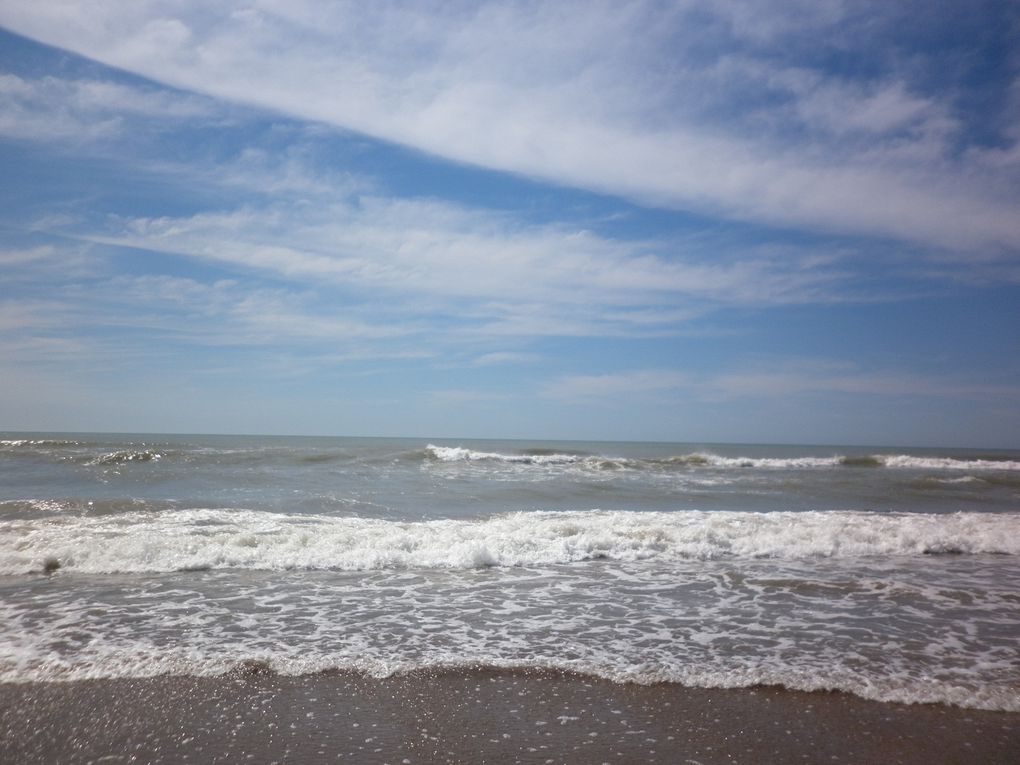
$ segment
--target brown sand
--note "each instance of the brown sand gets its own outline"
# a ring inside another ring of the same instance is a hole
[[[466,671],[416,674],[380,680],[340,672],[295,678],[281,677],[252,668],[246,673],[224,678],[173,678],[0,685],[0,763],[37,763],[431,763],[895,763],[1020,764],[1020,714],[967,710],[948,707],[880,704],[837,693],[800,693],[780,689],[710,690],[667,685],[649,686],[625,685],[557,672]]]

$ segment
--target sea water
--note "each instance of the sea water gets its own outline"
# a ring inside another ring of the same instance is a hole
[[[294,675],[339,668],[380,676],[422,668],[559,668],[624,682],[669,682],[708,687],[775,685],[804,690],[841,690],[879,701],[935,703],[1020,712],[1020,452],[843,447],[205,436],[4,434],[0,436],[0,682],[42,682],[165,674],[216,675],[249,665]]]

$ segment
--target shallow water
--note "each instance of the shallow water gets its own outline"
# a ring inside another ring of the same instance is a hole
[[[251,660],[289,675],[344,668],[378,676],[430,667],[553,667],[615,680],[725,687],[772,684],[803,690],[839,689],[881,701],[935,702],[1020,712],[1020,454],[957,451],[719,445],[413,441],[360,439],[7,434],[0,445],[0,682],[218,674]]]

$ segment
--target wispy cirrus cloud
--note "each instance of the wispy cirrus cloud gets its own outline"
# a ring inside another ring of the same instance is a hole
[[[7,3],[0,18],[8,28],[171,85],[360,132],[462,162],[625,197],[648,204],[776,225],[899,239],[932,247],[1015,252],[1020,246],[1020,224],[1002,191],[1018,189],[1020,178],[1001,166],[990,168],[958,150],[967,141],[959,103],[924,93],[924,81],[899,57],[868,60],[872,73],[860,78],[823,62],[836,53],[864,61],[871,37],[882,37],[903,22],[900,10],[827,3],[818,11],[772,3],[760,10],[747,3],[603,4],[470,4],[464,5],[232,3],[211,9],[205,3],[148,1],[84,7],[72,2]],[[867,137],[867,144],[845,140],[855,132]],[[747,83],[765,83],[748,99]]]
[[[19,300],[0,303],[0,354],[6,367],[25,371],[83,391],[94,387],[98,378],[118,389],[129,388],[141,379],[157,387],[166,384],[165,376],[184,379],[197,386],[200,380],[236,378],[238,367],[262,381],[312,379],[326,371],[371,375],[374,364],[425,362],[447,350],[444,343],[425,343],[417,328],[368,316],[330,317],[313,301],[289,293],[267,294],[236,284],[205,285],[181,279],[159,285],[119,278],[106,287],[96,285],[84,295],[74,288],[61,289],[49,302]],[[2,408],[9,417],[15,413],[8,399]]]
[[[34,271],[42,285],[73,261],[74,249],[91,248],[93,265],[131,257],[124,253],[154,253],[213,268],[218,277],[198,279],[155,274],[111,277],[98,270],[105,282],[56,292],[75,309],[68,332],[90,326],[147,327],[165,337],[204,346],[268,347],[291,342],[322,359],[396,357],[414,352],[452,355],[462,363],[487,365],[511,359],[499,356],[501,345],[553,338],[662,338],[690,332],[718,311],[881,300],[854,264],[856,252],[843,246],[750,244],[704,233],[690,236],[629,238],[602,234],[574,223],[532,223],[516,212],[488,210],[437,198],[386,196],[372,193],[370,180],[315,169],[300,140],[277,156],[253,146],[214,168],[186,165],[163,168],[168,185],[222,189],[226,207],[185,216],[135,217],[121,215],[49,217],[28,225],[29,230],[61,236],[62,246],[11,251],[28,279]]]
[[[33,299],[11,299],[0,301],[0,332],[7,332],[29,330],[36,330],[60,325],[64,323],[63,315],[65,306],[61,301],[31,298]]]
[[[508,319],[522,306],[525,315],[534,315],[534,308],[573,310],[578,318],[596,315],[602,327],[631,332],[671,326],[704,312],[713,305],[765,305],[830,300],[833,286],[849,276],[809,251],[780,258],[751,252],[716,262],[701,253],[685,253],[670,242],[615,239],[561,225],[529,225],[506,215],[476,210],[437,200],[380,198],[361,196],[312,205],[284,201],[180,218],[132,218],[110,221],[104,230],[71,230],[66,233],[97,244],[183,255],[302,284],[328,284],[444,302],[462,318],[481,322]]]
[[[279,194],[241,209],[176,218],[63,219],[48,224],[60,243],[10,252],[10,259],[19,266],[23,291],[47,298],[24,298],[8,310],[11,330],[46,332],[51,338],[90,337],[95,357],[134,359],[131,347],[146,355],[154,340],[181,348],[234,348],[300,355],[299,367],[331,366],[349,359],[446,358],[445,364],[480,367],[533,364],[544,358],[530,346],[545,338],[667,338],[725,307],[760,307],[843,299],[835,288],[850,276],[834,269],[830,259],[805,253],[798,259],[740,253],[716,264],[702,252],[678,252],[667,242],[615,239],[561,225],[530,225],[510,214],[481,211],[446,202],[365,197],[328,185],[311,205],[307,200],[316,183],[302,184],[297,195]],[[212,268],[213,278],[152,273],[119,273],[119,263],[137,262],[140,253],[167,254]],[[37,346],[19,345],[21,357]],[[78,262],[74,269],[61,270],[61,264]]]
[[[165,120],[177,124],[198,119],[206,120],[221,112],[210,99],[183,93],[176,93],[165,88],[132,86],[106,79],[70,79],[52,76],[31,78],[9,73],[0,73],[0,136],[37,141],[44,140],[83,144],[121,138],[130,131],[132,120],[144,120],[149,128],[166,129]]]
[[[46,245],[14,249],[0,250],[0,265],[7,267],[16,267],[34,264],[51,259],[54,253],[54,247]]]
[[[970,442],[981,443],[983,427],[1012,440],[995,408],[1015,410],[1015,322],[1020,245],[1020,69],[1008,51],[1020,18],[1011,3],[846,3],[841,0],[501,3],[448,3],[154,0],[9,2],[1,3],[0,76],[0,154],[12,176],[0,202],[0,355],[18,385],[51,379],[18,399],[42,405],[47,395],[95,401],[117,385],[121,396],[93,421],[121,421],[125,395],[150,390],[214,415],[242,388],[286,411],[307,406],[313,428],[345,431],[355,421],[427,422],[437,432],[475,419],[477,433],[524,432],[681,436],[701,421],[705,432],[774,439],[794,419],[816,419],[855,439],[863,402],[878,433],[906,402],[902,431],[925,434],[934,402],[960,413],[939,431],[950,436],[973,413]],[[138,394],[134,418],[150,423],[148,395]],[[832,349],[846,347],[847,364],[831,362]]]

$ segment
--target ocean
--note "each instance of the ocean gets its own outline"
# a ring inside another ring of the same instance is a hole
[[[337,670],[370,680],[429,670],[563,671],[614,684],[670,684],[709,689],[775,686],[798,691],[839,691],[879,702],[935,704],[983,710],[1020,712],[1020,452],[808,446],[217,436],[8,433],[0,436],[0,684],[166,677],[216,678],[240,670],[299,677]]]

